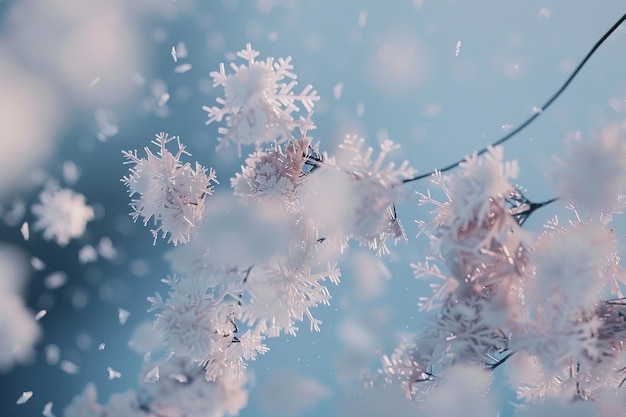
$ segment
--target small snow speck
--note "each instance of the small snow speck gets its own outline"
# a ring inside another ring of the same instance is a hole
[[[367,22],[367,17],[368,13],[367,10],[364,10],[360,11],[358,19],[358,26],[362,28],[363,26],[364,28]]]
[[[31,391],[26,391],[22,393],[22,394],[18,399],[16,403],[18,405],[24,404],[25,403],[33,396],[33,392]]]
[[[96,85],[101,81],[101,77],[96,77],[89,83],[88,88],[92,88]]]
[[[47,310],[43,309],[44,310],[40,310],[35,316],[35,320],[37,320],[37,321],[44,317],[47,313]]]
[[[62,371],[66,372],[67,374],[74,375],[78,374],[80,370],[79,366],[69,361],[65,360],[63,360],[59,365]]]
[[[190,64],[183,64],[176,67],[175,67],[174,71],[177,73],[183,73],[187,72],[192,69],[192,65]]]
[[[52,413],[52,409],[53,403],[51,402],[49,402],[45,404],[45,405],[42,413],[44,417],[54,417],[56,416]]]
[[[46,288],[52,290],[57,289],[61,287],[66,284],[67,280],[67,276],[64,272],[58,271],[45,277],[44,284]]]
[[[100,345],[99,343],[98,350],[100,351],[104,350],[106,346],[105,343],[101,343]]]
[[[110,367],[107,367],[108,377],[109,380],[112,380],[116,378],[121,378],[121,373],[117,371]]]
[[[29,239],[29,224],[26,222],[24,222],[21,227],[20,230],[21,233],[25,241],[28,241]]]
[[[338,82],[333,88],[333,95],[335,99],[335,100],[339,100],[341,98],[344,85],[344,83],[342,82]]]
[[[130,312],[122,308],[118,308],[118,318],[121,325],[124,325],[130,315]]]
[[[159,367],[155,367],[149,371],[144,378],[144,382],[150,383],[154,383],[158,382],[160,378],[160,374]]]

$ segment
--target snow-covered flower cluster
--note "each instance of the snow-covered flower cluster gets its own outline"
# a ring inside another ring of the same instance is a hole
[[[442,281],[432,285],[433,295],[422,300],[422,308],[436,311],[434,318],[408,343],[404,343],[390,356],[383,356],[378,378],[387,383],[400,384],[408,396],[424,402],[424,411],[433,396],[433,385],[449,386],[451,382],[445,380],[446,370],[469,365],[490,370],[507,363],[511,381],[516,385],[519,399],[527,404],[555,401],[590,401],[597,415],[608,416],[620,413],[623,402],[613,398],[624,384],[626,328],[624,299],[622,293],[626,275],[619,262],[617,237],[612,225],[613,213],[607,213],[582,221],[576,210],[568,228],[555,219],[548,223],[545,232],[536,237],[522,229],[523,223],[532,212],[543,205],[529,202],[517,187],[507,182],[517,176],[517,164],[503,162],[501,148],[490,148],[484,156],[473,155],[460,165],[461,171],[451,177],[435,175],[434,181],[443,191],[447,201],[440,203],[428,193],[420,193],[421,204],[435,204],[434,220],[417,222],[431,241],[430,261],[413,265],[416,278],[435,277]],[[521,407],[520,416],[528,410],[534,409]]]

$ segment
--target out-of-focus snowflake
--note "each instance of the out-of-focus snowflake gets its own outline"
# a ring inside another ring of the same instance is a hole
[[[144,407],[149,410],[156,416],[177,417],[200,416],[214,416],[235,415],[247,404],[246,378],[232,375],[226,375],[214,381],[206,381],[204,369],[184,358],[174,357],[145,364],[140,378],[143,392],[146,396]],[[159,378],[152,377],[156,368],[158,372]]]
[[[94,218],[94,212],[92,207],[85,204],[85,196],[70,189],[60,189],[52,187],[48,187],[41,192],[39,196],[40,202],[32,206],[32,212],[37,218],[33,226],[34,230],[38,231],[42,230],[44,239],[49,240],[53,239],[61,246],[67,245],[71,239],[81,237],[86,229],[86,224]]]
[[[152,143],[160,148],[156,156],[146,147],[147,158],[137,158],[137,151],[124,151],[123,154],[127,159],[126,163],[136,164],[130,170],[130,175],[123,177],[122,181],[128,188],[128,192],[131,197],[138,193],[139,198],[134,198],[131,203],[133,210],[132,216],[135,221],[142,216],[145,226],[152,218],[157,226],[152,232],[156,241],[160,231],[164,237],[169,233],[169,241],[175,244],[188,242],[192,231],[203,215],[205,198],[213,192],[213,183],[217,183],[215,171],[211,168],[208,173],[206,168],[196,162],[195,170],[188,162],[183,164],[180,159],[183,154],[190,155],[182,144],[177,136],[170,137],[165,133],[158,133]],[[166,144],[175,140],[179,146],[176,154],[172,154],[166,148]]]
[[[620,196],[626,194],[626,156],[625,129],[623,125],[613,124],[603,131],[600,136],[588,141],[579,140],[574,143],[568,158],[557,161],[557,168],[551,177],[554,179],[555,187],[560,197],[573,202],[577,208],[597,213],[602,213],[624,205],[619,200]]]
[[[311,121],[314,101],[319,100],[317,93],[310,85],[306,86],[300,94],[296,94],[292,91],[296,84],[296,75],[292,73],[291,56],[285,59],[279,58],[276,63],[273,58],[267,58],[264,62],[255,60],[260,53],[252,49],[251,45],[247,44],[245,49],[238,52],[237,56],[246,61],[248,65],[238,65],[231,63],[234,74],[226,74],[224,64],[220,64],[220,71],[211,73],[215,86],[223,86],[225,97],[216,99],[220,107],[203,106],[209,117],[207,123],[226,121],[226,127],[219,127],[219,147],[225,146],[230,142],[236,143],[240,154],[242,145],[277,141],[279,143],[292,139],[292,131],[298,127],[302,133],[315,127]],[[296,102],[302,105],[307,114],[295,121],[293,114],[301,111]]]
[[[102,405],[98,403],[97,396],[97,391],[94,385],[90,383],[85,388],[81,394],[75,397],[70,404],[64,409],[64,417],[99,417],[103,416],[103,409]]]

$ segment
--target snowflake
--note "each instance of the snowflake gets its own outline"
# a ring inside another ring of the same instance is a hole
[[[63,189],[47,188],[40,193],[39,198],[41,203],[32,205],[32,212],[38,218],[33,226],[33,230],[43,230],[43,236],[45,240],[50,240],[54,239],[59,245],[63,246],[67,245],[72,238],[78,238],[82,236],[86,229],[86,224],[94,218],[94,212],[92,207],[85,204],[85,196],[68,189]]]
[[[251,45],[247,44],[246,49],[238,52],[236,56],[247,61],[247,66],[231,63],[234,74],[226,74],[224,64],[220,64],[220,71],[211,73],[215,85],[224,87],[225,98],[218,98],[217,101],[222,107],[203,106],[209,117],[206,123],[219,122],[225,117],[227,127],[219,127],[218,132],[223,136],[219,138],[219,147],[225,146],[230,142],[236,143],[240,155],[242,145],[276,141],[280,143],[290,139],[294,129],[299,128],[302,132],[314,128],[310,119],[313,109],[313,102],[320,99],[309,84],[300,94],[294,94],[292,90],[296,84],[296,75],[292,73],[291,58],[279,59],[276,63],[273,58],[267,58],[265,62],[255,60],[260,53],[252,49]],[[292,113],[301,111],[296,102],[300,103],[307,112],[307,117],[294,120]]]
[[[213,183],[217,183],[215,171],[210,169],[208,175],[206,168],[197,163],[195,169],[188,163],[183,163],[179,160],[183,154],[190,155],[181,143],[178,136],[170,137],[164,133],[159,133],[152,142],[160,148],[156,156],[146,147],[147,158],[138,159],[136,151],[124,151],[123,154],[127,159],[126,163],[136,164],[131,170],[131,174],[122,178],[122,182],[128,187],[128,192],[131,197],[138,193],[140,197],[132,200],[131,205],[133,209],[132,217],[136,221],[139,217],[143,217],[145,226],[151,218],[158,227],[152,231],[156,243],[159,231],[164,238],[169,232],[169,242],[176,244],[189,242],[190,233],[203,216],[205,197],[213,193]],[[178,152],[174,155],[166,149],[166,144],[175,140],[178,145]]]

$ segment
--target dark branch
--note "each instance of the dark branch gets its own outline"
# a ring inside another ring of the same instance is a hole
[[[596,51],[615,31],[626,19],[626,13],[596,42],[596,43],[560,88],[529,118],[516,128],[498,140],[492,143],[490,146],[497,146],[507,141],[523,130],[533,122],[552,105],[555,100],[561,95]],[[437,172],[446,172],[455,168],[466,159],[462,159],[443,168],[436,170],[408,179],[403,180],[403,184],[429,177]],[[488,151],[488,146],[478,151],[478,156],[483,154]]]

